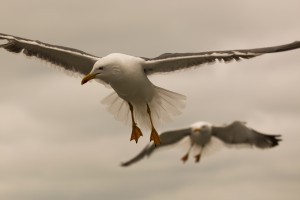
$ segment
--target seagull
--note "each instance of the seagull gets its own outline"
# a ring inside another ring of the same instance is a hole
[[[180,159],[185,163],[188,159],[191,150],[194,149],[196,153],[194,157],[197,164],[200,160],[201,154],[206,151],[218,142],[215,141],[220,141],[224,144],[229,147],[240,146],[250,147],[254,146],[261,149],[269,148],[277,146],[279,142],[281,135],[269,135],[263,134],[251,128],[248,128],[245,124],[245,122],[235,121],[230,124],[222,126],[214,126],[210,123],[206,122],[197,122],[193,124],[188,128],[178,130],[174,130],[165,132],[160,135],[161,143],[157,148],[154,144],[148,144],[140,153],[130,160],[121,164],[122,167],[128,166],[143,159],[145,156],[149,157],[154,152],[162,147],[164,147],[179,143],[181,141],[185,138],[189,138],[189,147],[187,153]]]
[[[168,121],[174,116],[180,114],[185,106],[185,96],[154,85],[148,78],[148,75],[173,71],[190,68],[218,61],[222,61],[226,62],[233,61],[238,61],[242,59],[248,59],[268,53],[272,53],[292,50],[300,47],[300,41],[278,46],[251,49],[201,52],[197,53],[166,53],[157,57],[151,58],[132,56],[119,53],[112,53],[104,57],[100,57],[72,48],[44,43],[37,40],[32,40],[0,33],[0,39],[7,42],[0,45],[1,48],[13,53],[22,53],[29,57],[35,57],[57,66],[74,74],[83,77],[81,83],[84,84],[93,79],[113,89],[112,93],[103,99],[102,103],[106,105],[109,112],[113,114],[116,119],[132,125],[132,130],[130,140],[135,140],[136,144],[142,135],[141,126],[151,129],[150,140],[154,142],[156,145],[160,144],[160,138],[155,127],[162,123]]]

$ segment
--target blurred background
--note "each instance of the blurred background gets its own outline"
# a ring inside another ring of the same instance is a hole
[[[81,86],[81,78],[69,76],[52,66],[33,58],[29,59],[24,56],[11,54],[0,48],[0,199],[11,200],[62,200],[131,199],[160,200],[167,199],[178,200],[185,199],[228,200],[241,198],[245,200],[260,199],[298,199],[300,195],[300,89],[300,50],[266,55],[237,63],[208,65],[197,69],[151,76],[151,81],[155,84],[187,96],[187,106],[182,115],[160,128],[160,132],[173,129],[186,127],[197,121],[206,121],[219,125],[237,120],[247,121],[250,127],[265,133],[282,134],[283,142],[276,148],[267,150],[247,149],[222,149],[216,154],[203,158],[198,165],[191,160],[183,165],[180,160],[185,150],[179,148],[165,150],[128,168],[120,168],[120,163],[132,157],[146,145],[149,139],[149,133],[145,132],[138,144],[129,141],[131,128],[114,119],[99,102],[112,91],[95,82]],[[167,52],[193,52],[250,48],[278,45],[300,40],[300,2],[296,0],[236,0],[218,1],[214,0],[158,1],[126,1],[79,1],[33,0],[21,1],[12,0],[1,2],[0,22],[0,32],[54,44],[76,48],[98,56],[104,56],[113,52],[120,52],[137,56],[154,57]]]

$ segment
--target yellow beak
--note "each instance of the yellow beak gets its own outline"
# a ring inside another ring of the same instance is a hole
[[[97,74],[88,74],[82,79],[81,84],[82,85],[91,80],[95,78]]]
[[[201,129],[200,128],[197,128],[193,129],[193,132],[201,132]]]

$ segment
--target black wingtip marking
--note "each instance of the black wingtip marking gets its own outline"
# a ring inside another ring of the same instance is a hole
[[[121,167],[125,167],[129,166],[129,164],[125,162],[124,162],[120,164]]]
[[[270,144],[270,147],[274,147],[279,145],[279,142],[283,141],[282,140],[281,135],[269,135],[268,137],[267,135],[267,140]]]

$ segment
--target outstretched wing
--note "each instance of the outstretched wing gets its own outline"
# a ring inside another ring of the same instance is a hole
[[[185,129],[178,130],[165,132],[160,135],[161,144],[157,146],[156,146],[153,144],[149,144],[137,155],[133,158],[128,161],[122,163],[121,166],[128,166],[142,159],[146,156],[150,156],[153,152],[162,147],[163,147],[177,143],[185,137],[190,135],[191,133],[191,129],[189,128]]]
[[[213,126],[212,129],[212,135],[220,139],[225,143],[229,145],[232,145],[243,144],[251,146],[255,146],[259,148],[268,148],[273,147],[278,145],[279,141],[281,141],[280,136],[282,135],[269,135],[263,134],[245,126],[243,122],[236,121],[231,124],[227,126],[221,127],[217,127]]]
[[[100,58],[84,52],[76,49],[60,46],[53,45],[45,43],[35,40],[31,40],[10,35],[0,33],[0,40],[5,40],[9,41],[5,44],[0,45],[0,48],[4,48],[6,50],[10,52],[17,53],[23,52],[27,56],[33,56],[56,65],[61,67],[66,70],[84,75],[88,74],[91,71],[94,64]]]
[[[277,46],[261,48],[250,49],[236,50],[216,51],[212,51],[196,53],[166,53],[154,58],[145,58],[144,68],[145,73],[149,75],[150,74],[161,72],[169,72],[182,69],[189,68],[202,65],[202,64],[213,63],[217,61],[222,61],[227,62],[234,61],[238,61],[242,59],[248,59],[268,53],[273,53],[292,50],[295,49],[300,48],[300,41],[295,41],[295,42],[288,44]]]

